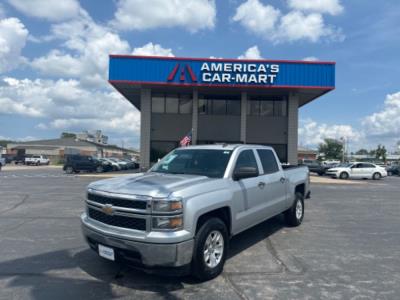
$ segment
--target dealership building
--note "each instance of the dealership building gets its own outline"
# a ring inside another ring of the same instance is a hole
[[[179,146],[179,141],[191,131],[193,144],[228,143],[241,143],[271,145],[275,150],[282,162],[297,164],[298,138],[298,112],[299,108],[335,88],[335,62],[286,61],[282,60],[243,60],[165,57],[110,55],[109,82],[141,112],[140,146],[141,166],[146,168],[170,151]]]

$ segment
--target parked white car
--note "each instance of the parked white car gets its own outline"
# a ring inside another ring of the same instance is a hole
[[[370,163],[358,162],[352,163],[344,163],[337,166],[326,171],[326,175],[342,179],[354,178],[363,179],[372,179],[377,180],[387,176],[387,171],[383,168],[374,164]]]
[[[25,158],[25,164],[28,165],[49,165],[50,161],[46,156],[40,155],[33,155],[33,156]]]

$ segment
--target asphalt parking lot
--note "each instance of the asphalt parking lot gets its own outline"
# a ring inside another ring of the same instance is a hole
[[[98,257],[85,243],[80,233],[79,216],[83,209],[86,185],[97,178],[86,176],[65,175],[57,168],[33,168],[0,171],[0,299],[109,299],[113,298],[142,299],[362,299],[400,299],[400,177],[393,177],[378,181],[363,181],[351,185],[319,183],[312,184],[312,198],[306,201],[305,221],[299,228],[287,228],[280,216],[265,222],[233,238],[228,260],[223,275],[206,283],[198,283],[189,277],[178,278],[149,275],[122,265],[113,264]]]

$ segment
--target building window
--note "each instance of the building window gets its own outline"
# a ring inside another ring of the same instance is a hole
[[[163,94],[156,94],[152,96],[152,102],[151,100],[152,108],[152,113],[180,114],[192,114],[192,99],[191,95]]]
[[[179,100],[178,95],[167,95],[165,99],[166,103],[166,111],[164,112],[168,113],[177,114],[179,111]]]
[[[199,97],[199,108],[198,110],[199,114],[208,115],[241,115],[241,103],[239,98],[235,99],[230,98],[206,97]]]
[[[155,113],[164,113],[165,109],[165,105],[164,100],[165,100],[164,96],[156,95],[154,96],[152,96],[152,112]]]
[[[253,116],[287,116],[287,101],[285,100],[259,99],[261,98],[250,98],[247,103],[247,114]]]
[[[191,96],[187,95],[181,95],[179,101],[179,112],[182,114],[191,114],[192,112],[192,101]]]

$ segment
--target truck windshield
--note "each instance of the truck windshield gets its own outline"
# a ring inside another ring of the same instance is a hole
[[[232,151],[228,150],[195,149],[176,149],[166,156],[149,171],[154,172],[173,174],[182,174],[201,175],[214,178],[222,178],[231,155]]]

